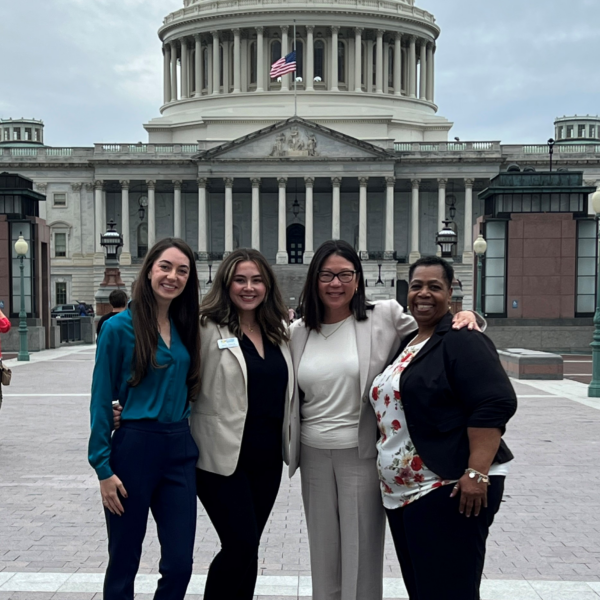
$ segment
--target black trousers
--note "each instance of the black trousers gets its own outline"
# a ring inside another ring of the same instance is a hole
[[[197,493],[218,534],[222,548],[211,563],[204,593],[204,600],[253,600],[258,570],[258,551],[261,536],[275,502],[280,485],[282,473],[282,462],[280,450],[265,456],[263,461],[259,456],[242,456],[234,473],[230,476],[224,476],[198,469],[196,473]]]
[[[113,436],[110,461],[112,470],[121,480],[128,494],[126,499],[120,498],[124,508],[123,516],[114,515],[105,509],[108,532],[109,562],[104,583],[104,600],[134,600],[134,581],[139,565],[150,509],[156,522],[161,551],[159,570],[161,574],[154,600],[183,600],[192,574],[193,553],[196,523],[195,466],[198,456],[198,449],[190,433],[188,422],[184,420],[178,423],[163,423],[155,421],[124,421]]]
[[[467,517],[459,513],[459,497],[449,498],[453,486],[444,486],[433,491],[405,507],[386,511],[391,532],[410,600],[480,600],[479,592],[485,557],[485,546],[490,526],[500,506],[504,488],[504,476],[492,476],[488,492],[488,508],[483,508],[478,517]]]

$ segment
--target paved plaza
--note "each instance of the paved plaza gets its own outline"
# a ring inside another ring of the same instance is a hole
[[[34,354],[31,363],[13,363],[13,384],[6,391],[0,414],[0,600],[99,600],[107,556],[105,527],[96,477],[86,460],[89,393],[95,348],[80,346]],[[514,383],[520,399],[519,411],[509,425],[506,438],[516,457],[506,488],[505,501],[490,535],[482,600],[600,600],[600,401],[587,398],[584,384],[567,380],[560,382]],[[260,549],[258,599],[310,599],[310,572],[307,536],[297,477],[290,481],[286,475]],[[218,549],[217,536],[203,510],[199,505],[194,574],[187,598],[200,600],[207,567]],[[149,526],[135,598],[150,600],[156,579],[159,551],[154,525]],[[407,598],[390,539],[386,545],[385,598]]]

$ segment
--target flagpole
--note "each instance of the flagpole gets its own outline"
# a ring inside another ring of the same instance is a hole
[[[294,116],[297,116],[297,72],[298,71],[294,70]],[[296,43],[296,20],[294,19],[293,35],[294,37],[293,50],[295,54],[296,66],[297,70],[297,64]]]

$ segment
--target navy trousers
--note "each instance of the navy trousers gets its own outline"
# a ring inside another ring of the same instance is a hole
[[[111,468],[123,483],[128,495],[126,499],[121,498],[125,513],[119,517],[105,510],[108,532],[109,561],[104,584],[104,600],[133,600],[135,576],[138,570],[150,509],[156,522],[161,551],[159,570],[161,575],[154,600],[183,600],[192,572],[193,552],[196,524],[195,466],[198,456],[198,449],[190,433],[188,422],[186,420],[176,423],[163,423],[155,421],[124,421],[112,437]]]
[[[482,508],[478,517],[467,517],[459,512],[459,495],[449,498],[453,486],[449,485],[436,489],[405,507],[392,510],[386,509],[389,524],[407,590],[410,600],[480,600],[479,591],[485,559],[485,547],[490,527],[501,504],[504,488],[505,476],[491,476],[488,491],[488,508]]]

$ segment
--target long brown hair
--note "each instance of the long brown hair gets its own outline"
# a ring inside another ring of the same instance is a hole
[[[250,261],[256,264],[266,288],[265,300],[256,308],[256,320],[264,333],[271,343],[278,345],[290,339],[285,324],[288,320],[288,313],[271,266],[259,251],[252,249],[237,249],[224,258],[217,271],[210,291],[205,295],[200,308],[202,324],[208,319],[219,325],[227,326],[236,337],[241,338],[242,334],[237,308],[230,297],[229,290],[237,267],[241,262]]]
[[[366,311],[372,309],[372,305],[367,301],[361,260],[352,246],[343,240],[330,240],[321,244],[315,252],[309,267],[305,284],[300,299],[300,308],[306,327],[310,330],[320,331],[324,318],[325,308],[319,296],[319,286],[318,275],[326,259],[332,255],[337,255],[352,263],[356,274],[357,290],[350,303],[350,309],[358,322],[368,318]]]
[[[183,253],[189,260],[189,275],[183,292],[170,303],[169,314],[182,341],[190,356],[190,366],[186,380],[189,398],[193,400],[199,391],[200,383],[200,338],[199,315],[199,283],[193,251],[186,242],[178,238],[165,238],[154,245],[147,253],[135,284],[132,295],[132,314],[135,342],[131,377],[128,384],[136,387],[146,376],[150,364],[154,368],[162,368],[157,362],[156,355],[158,344],[158,306],[148,276],[154,264],[167,249],[175,248]]]

